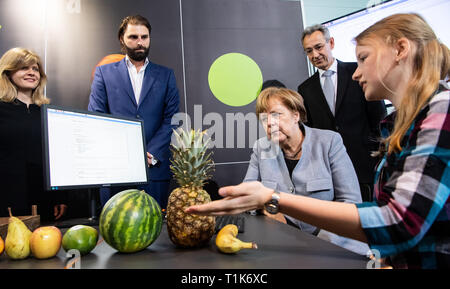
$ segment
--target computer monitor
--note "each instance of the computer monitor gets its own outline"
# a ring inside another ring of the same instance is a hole
[[[42,110],[42,119],[45,178],[46,190],[53,190],[104,187],[115,186],[140,185],[148,183],[148,172],[143,122],[141,120],[82,110],[65,108],[53,105],[43,105]]]
[[[331,35],[335,40],[335,44],[333,54],[336,58],[342,61],[352,62],[356,62],[354,37],[367,28],[376,22],[390,15],[400,13],[417,13],[423,17],[433,29],[440,41],[450,47],[450,19],[448,16],[450,9],[450,0],[393,0],[349,14],[327,22],[323,23],[329,30]]]

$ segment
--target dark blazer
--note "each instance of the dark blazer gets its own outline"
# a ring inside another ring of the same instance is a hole
[[[335,116],[333,116],[326,101],[320,82],[318,71],[313,75],[298,86],[298,92],[302,95],[307,113],[307,125],[314,128],[327,129],[339,132],[343,139],[346,148],[357,174],[360,183],[373,184],[374,171],[377,160],[370,156],[371,151],[378,151],[378,143],[380,135],[379,122],[386,116],[386,109],[383,101],[366,101],[363,91],[357,82],[352,80],[352,76],[357,67],[357,63],[347,63],[338,61],[337,76],[337,92]]]
[[[88,110],[142,119],[144,122],[145,136],[147,144],[147,151],[154,155],[162,164],[150,168],[149,175],[151,180],[170,180],[169,161],[170,152],[169,147],[173,128],[176,128],[171,123],[172,116],[179,111],[179,96],[174,73],[171,69],[149,62],[145,70],[139,105],[137,105],[126,64],[125,58],[121,61],[97,67],[91,89],[90,100]]]
[[[61,191],[46,191],[44,187],[44,174],[42,144],[41,127],[41,108],[33,103],[28,106],[17,99],[10,103],[0,101],[0,213],[0,217],[4,217],[9,216],[7,208],[11,207],[13,215],[17,216],[26,215],[31,215],[31,205],[37,205],[39,215],[42,221],[49,221],[54,220],[53,211],[53,205],[63,203],[67,204],[66,193]]]

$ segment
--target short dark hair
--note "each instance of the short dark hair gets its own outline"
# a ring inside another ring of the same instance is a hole
[[[270,79],[272,80],[266,80],[262,85],[261,91],[269,87],[281,87],[286,88],[286,86],[281,82],[275,79]]]
[[[132,16],[128,16],[123,19],[119,27],[118,33],[118,37],[119,41],[123,36],[128,25],[128,24],[137,25],[142,25],[147,27],[149,31],[149,34],[151,34],[151,26],[148,20],[144,17],[140,15],[136,15]]]

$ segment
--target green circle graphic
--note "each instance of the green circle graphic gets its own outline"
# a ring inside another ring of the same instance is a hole
[[[258,95],[262,87],[263,77],[260,68],[254,60],[244,54],[238,53],[229,53],[221,56],[216,59],[211,66],[208,75],[208,81],[210,89],[213,94],[218,100],[227,105],[237,107],[246,105],[254,101]]]

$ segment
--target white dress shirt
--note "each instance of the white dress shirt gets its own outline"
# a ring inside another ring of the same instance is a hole
[[[336,103],[337,89],[337,61],[338,60],[334,59],[332,64],[328,70],[334,71],[334,72],[331,77],[334,87],[334,93],[335,101]],[[320,78],[320,81],[322,89],[323,89],[325,80],[325,76],[323,76],[323,73],[326,71],[324,70],[318,69]]]
[[[138,72],[135,66],[130,60],[127,54],[126,57],[126,62],[128,70],[129,75],[133,89],[137,105],[138,104],[139,105],[140,96],[142,88],[145,70],[149,62],[148,58],[145,59],[145,63],[144,64]]]

